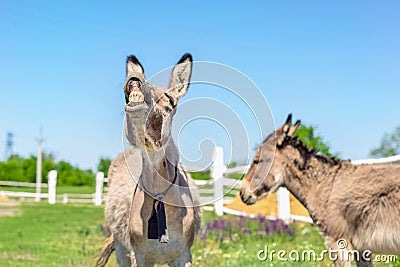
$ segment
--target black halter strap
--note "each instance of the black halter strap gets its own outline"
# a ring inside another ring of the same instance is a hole
[[[151,195],[154,199],[152,207],[152,213],[150,218],[148,221],[148,239],[158,239],[160,243],[168,243],[169,239],[167,227],[166,218],[165,207],[162,199],[168,192],[175,183],[178,175],[178,169],[175,165],[175,173],[173,181],[164,192],[158,194],[153,196]],[[159,204],[155,203],[158,201]],[[158,205],[156,209],[156,204]]]
[[[171,184],[161,193],[155,195],[151,193],[147,190],[144,191],[154,199],[152,206],[152,213],[148,222],[148,239],[159,239],[159,243],[168,243],[169,239],[166,221],[166,216],[164,202],[163,204],[162,200],[176,182],[178,174],[178,168],[179,167],[175,166],[175,171],[174,178]],[[132,200],[132,204],[139,184],[137,181]],[[156,203],[158,200],[157,209],[156,207]]]
[[[142,185],[143,190],[150,196],[156,200],[162,201],[162,200],[172,187],[175,183],[177,179],[178,173],[178,168],[176,165],[175,168],[174,178],[173,180],[167,188],[163,192],[156,194],[152,193],[148,190],[145,188],[143,184]],[[137,188],[138,184],[138,182],[136,186]],[[135,191],[136,193],[136,188]]]

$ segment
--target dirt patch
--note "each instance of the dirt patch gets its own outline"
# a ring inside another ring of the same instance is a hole
[[[3,216],[18,216],[22,214],[22,210],[19,207],[21,204],[17,202],[9,201],[0,201],[0,217]]]
[[[3,216],[18,216],[22,214],[22,213],[21,209],[17,208],[5,208],[7,209],[0,208],[0,217]]]
[[[0,253],[0,257],[4,259],[19,260],[30,260],[34,261],[38,259],[32,255],[28,253],[22,254],[13,255],[9,253],[5,252],[4,251],[1,255]]]
[[[21,203],[20,202],[10,201],[0,201],[0,208],[5,207],[16,207],[21,205]]]

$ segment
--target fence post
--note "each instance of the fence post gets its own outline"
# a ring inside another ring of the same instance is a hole
[[[102,203],[103,183],[104,185],[104,173],[102,172],[97,172],[96,177],[96,188],[94,200],[94,204],[97,205],[101,205]]]
[[[213,153],[213,158],[214,160],[210,170],[210,173],[212,177],[214,184],[214,204],[215,212],[218,216],[222,216],[223,214],[223,175],[226,170],[226,168],[223,162],[223,148],[221,147],[215,147]]]
[[[282,220],[287,223],[289,222],[290,218],[290,195],[289,191],[285,188],[284,187],[280,187],[277,192],[278,216],[278,218]]]
[[[50,170],[48,174],[48,203],[51,204],[55,204],[56,202],[56,194],[57,176],[57,171],[55,170]]]
[[[63,203],[66,204],[69,202],[68,195],[67,194],[63,194]]]

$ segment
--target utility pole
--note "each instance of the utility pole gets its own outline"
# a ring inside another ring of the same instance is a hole
[[[13,156],[13,138],[14,136],[12,132],[8,132],[7,134],[6,147],[4,158],[4,161],[7,161],[12,154]]]
[[[41,126],[39,134],[37,138],[38,144],[37,158],[36,175],[36,194],[35,201],[38,202],[40,201],[41,190],[42,178],[42,147],[43,139],[42,132],[42,128]]]

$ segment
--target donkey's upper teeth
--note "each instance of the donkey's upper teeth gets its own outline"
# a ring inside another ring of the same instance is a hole
[[[136,103],[140,103],[144,102],[144,97],[143,93],[142,93],[139,91],[131,91],[129,97],[129,102]]]

